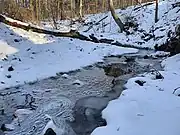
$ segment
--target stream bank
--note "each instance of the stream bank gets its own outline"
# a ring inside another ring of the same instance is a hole
[[[112,56],[104,58],[104,62],[100,62],[90,66],[83,68],[83,69],[66,73],[60,73],[53,77],[35,82],[33,82],[20,86],[3,90],[1,90],[0,95],[0,99],[4,108],[5,115],[0,114],[0,124],[10,124],[14,118],[13,116],[14,112],[18,109],[25,109],[32,110],[33,113],[25,117],[21,123],[20,121],[20,126],[16,125],[14,130],[6,134],[13,135],[25,135],[29,134],[34,135],[39,135],[47,124],[49,120],[45,115],[50,115],[55,121],[59,121],[57,125],[61,125],[63,122],[64,128],[64,134],[90,135],[93,130],[97,127],[101,126],[106,125],[106,121],[101,118],[101,112],[108,104],[108,102],[119,97],[122,91],[125,89],[124,86],[128,79],[137,75],[145,72],[149,72],[153,69],[161,70],[160,63],[163,58],[147,57],[147,55],[154,52],[143,50],[136,54],[128,54],[120,56]],[[74,131],[73,133],[72,128]]]

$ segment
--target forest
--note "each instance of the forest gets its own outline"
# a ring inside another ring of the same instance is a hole
[[[44,20],[53,19],[53,18],[57,20],[61,19],[62,20],[67,19],[71,19],[77,17],[81,17],[86,14],[92,14],[96,13],[105,12],[109,10],[108,0],[1,0],[0,3],[0,13],[4,13],[10,17],[23,21],[36,21],[36,22]],[[135,5],[139,5],[143,3],[153,1],[151,0],[113,0],[114,6],[116,9],[119,8],[125,8],[129,6]]]

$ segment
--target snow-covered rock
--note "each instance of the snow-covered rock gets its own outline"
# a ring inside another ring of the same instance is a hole
[[[159,51],[158,51],[154,53],[149,54],[151,55],[149,56],[155,58],[160,57],[165,57],[171,54],[169,52]]]
[[[76,80],[71,83],[74,85],[79,86],[83,86],[85,84],[83,82],[79,80]]]
[[[68,74],[63,74],[62,77],[66,79],[70,77],[69,76]]]
[[[57,121],[55,122],[51,117],[51,119],[47,124],[43,130],[41,134],[42,135],[47,135],[45,134],[49,135],[51,134],[47,134],[47,132],[50,128],[53,132],[51,132],[56,134],[54,135],[76,135],[74,131],[72,130],[70,126],[69,127],[68,131],[65,127],[67,126],[62,126],[62,124],[60,120],[59,122],[60,124],[57,123]]]
[[[17,118],[18,117],[22,115],[28,115],[34,112],[28,109],[17,109],[14,114]]]
[[[24,120],[25,120],[25,118],[29,116],[29,115],[33,113],[33,111],[28,109],[19,109],[15,111],[14,116],[15,117],[14,122],[16,121],[21,122]]]
[[[1,130],[6,131],[13,131],[15,129],[14,125],[10,124],[4,124],[1,126]]]

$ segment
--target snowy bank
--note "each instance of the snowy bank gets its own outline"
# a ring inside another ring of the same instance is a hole
[[[179,96],[180,92],[179,90],[180,84],[180,68],[180,54],[175,56],[174,56],[167,59],[162,62],[162,66],[164,66],[165,71],[160,71],[164,78],[162,79],[156,79],[155,72],[149,73],[144,74],[134,78],[130,79],[126,85],[127,88],[117,100],[111,101],[107,107],[102,113],[103,118],[105,118],[107,122],[107,126],[95,129],[92,135],[111,135],[109,134],[118,135],[135,135],[133,134],[142,135],[179,135],[180,133],[179,127],[180,115],[180,100]],[[141,86],[137,83],[137,79],[144,82],[143,86]]]
[[[175,3],[180,1],[178,0],[167,0],[163,1],[159,2],[158,14],[158,18],[159,20],[156,24],[154,20],[155,14],[155,4],[149,5],[142,8],[137,8],[137,6],[133,6],[126,8],[128,9],[120,10],[116,10],[116,12],[122,20],[124,23],[128,21],[129,22],[133,22],[137,24],[138,24],[138,28],[135,30],[134,28],[130,28],[129,31],[131,34],[127,35],[124,31],[124,33],[119,33],[119,29],[117,25],[112,18],[110,12],[103,13],[91,15],[88,15],[85,20],[86,20],[86,25],[83,25],[79,28],[82,33],[86,35],[89,35],[90,33],[94,33],[96,37],[103,38],[113,39],[117,41],[118,41],[122,44],[126,44],[134,46],[143,47],[141,48],[148,47],[153,49],[156,44],[161,45],[166,42],[168,32],[170,31],[174,32],[175,28],[175,26],[179,23],[180,17],[180,7],[173,7],[174,2]],[[109,16],[98,24],[95,23],[107,16]],[[94,26],[87,32],[82,32],[88,30],[90,26]],[[91,24],[93,23],[94,25]]]
[[[58,38],[52,37],[48,35],[39,34],[32,32],[28,32],[21,29],[10,27],[0,24],[0,59],[1,57],[0,64],[0,89],[16,85],[35,81],[41,79],[56,75],[56,73],[61,72],[67,72],[73,70],[75,70],[102,60],[104,56],[115,55],[120,55],[126,53],[135,53],[139,50],[119,47],[103,44],[98,44],[67,38]]]

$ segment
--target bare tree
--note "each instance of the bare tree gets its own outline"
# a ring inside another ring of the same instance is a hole
[[[156,0],[155,9],[155,23],[158,22],[158,0]]]
[[[80,0],[79,3],[79,16],[81,20],[83,16],[83,0]]]
[[[4,0],[0,0],[0,13],[3,13],[4,9],[4,2],[5,4]]]
[[[36,20],[39,21],[39,0],[35,0],[35,6],[36,12],[35,10],[36,14]]]
[[[92,13],[103,12],[107,10],[108,10],[108,5],[109,5],[112,15],[118,26],[120,27],[121,31],[123,31],[123,24],[120,19],[115,13],[115,9],[113,8],[123,8],[133,3],[133,0],[5,0],[0,0],[0,12],[1,14],[5,14],[10,17],[20,20],[25,21],[29,21],[36,24],[43,20],[48,20],[53,18],[53,20],[63,19],[70,18],[78,17],[82,20],[83,15],[87,13]],[[135,1],[140,1],[145,2],[145,0],[134,0]],[[157,5],[158,4],[158,0],[156,0]],[[154,0],[150,0],[148,1],[152,1]],[[113,4],[114,1],[114,6]]]
[[[108,0],[109,7],[111,12],[111,14],[116,23],[119,27],[120,28],[120,32],[123,32],[124,29],[124,25],[121,20],[115,12],[115,9],[113,4],[113,0]]]
[[[74,16],[75,10],[75,0],[71,0],[71,17],[72,19],[75,15]]]

